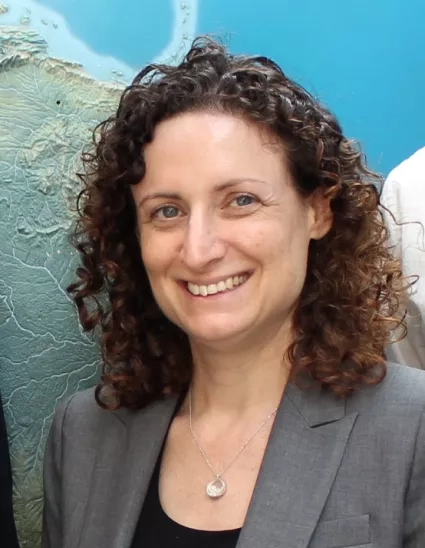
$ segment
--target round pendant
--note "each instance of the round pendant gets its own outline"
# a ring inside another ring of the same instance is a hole
[[[222,497],[225,493],[227,489],[227,486],[224,480],[219,477],[216,478],[216,479],[209,483],[208,484],[206,488],[207,495],[211,498],[215,499],[218,498]]]

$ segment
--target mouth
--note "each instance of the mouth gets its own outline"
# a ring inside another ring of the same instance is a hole
[[[198,284],[191,282],[184,282],[185,287],[192,295],[196,296],[207,297],[209,296],[233,291],[245,283],[251,275],[251,273],[247,272],[225,278],[215,283],[209,284]]]

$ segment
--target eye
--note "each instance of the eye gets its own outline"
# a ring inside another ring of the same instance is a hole
[[[160,219],[173,219],[179,216],[180,211],[179,211],[178,207],[169,205],[165,206],[163,206],[157,209],[152,213],[152,217]]]
[[[257,201],[254,196],[253,196],[249,194],[241,194],[237,196],[232,200],[232,204],[234,204],[239,207],[245,207],[253,204]]]

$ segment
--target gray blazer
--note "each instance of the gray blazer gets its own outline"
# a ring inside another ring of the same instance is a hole
[[[292,384],[288,386],[275,420],[267,449],[237,548],[425,548],[425,372],[400,366],[389,366],[387,378],[378,386],[364,388],[346,401],[339,400],[319,389],[302,391]],[[129,548],[151,476],[176,405],[176,398],[157,402],[138,412],[123,410],[111,413],[96,406],[92,390],[78,393],[58,407],[49,437],[45,462],[45,499],[43,548]]]

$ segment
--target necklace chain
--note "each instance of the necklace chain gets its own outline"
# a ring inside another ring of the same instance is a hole
[[[222,470],[218,474],[214,469],[205,452],[195,435],[192,426],[192,393],[190,389],[189,394],[189,427],[191,435],[194,441],[208,466],[216,478],[220,479],[222,475],[226,472],[252,440],[260,431],[267,423],[277,411],[278,407],[273,410],[259,426],[244,444],[243,444],[234,457],[228,464],[224,466]]]

